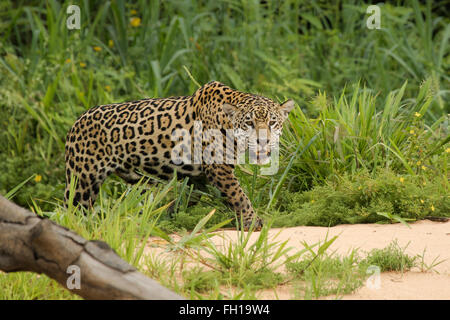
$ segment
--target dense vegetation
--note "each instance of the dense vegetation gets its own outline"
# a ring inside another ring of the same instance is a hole
[[[280,171],[274,176],[260,176],[257,167],[247,165],[238,169],[240,180],[261,215],[277,217],[274,225],[316,224],[323,225],[353,222],[389,221],[396,217],[416,219],[428,215],[449,215],[448,178],[449,135],[448,130],[449,37],[450,33],[448,13],[444,3],[399,1],[381,6],[381,29],[367,29],[367,4],[356,1],[337,2],[332,5],[325,1],[149,1],[124,2],[119,0],[102,2],[78,1],[81,11],[81,30],[68,30],[66,7],[73,2],[2,1],[0,5],[0,192],[23,206],[38,206],[49,212],[61,204],[64,185],[64,137],[78,115],[93,105],[150,97],[191,94],[198,86],[211,80],[219,80],[241,90],[264,94],[278,101],[291,97],[298,105],[285,129],[281,149]],[[168,229],[191,228],[215,205],[221,213],[216,222],[233,215],[216,198],[214,189],[203,195],[201,204],[193,208],[186,207],[188,197],[197,193],[180,184],[165,200],[177,199],[178,214],[161,216],[161,223]],[[112,177],[102,190],[105,196],[120,195],[128,187]]]

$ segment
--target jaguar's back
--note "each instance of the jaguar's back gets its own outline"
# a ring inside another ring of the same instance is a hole
[[[171,139],[171,134],[176,128],[190,130],[193,126],[193,96],[185,97],[174,97],[159,99],[149,99],[94,107],[83,114],[75,123],[67,135],[65,156],[66,162],[66,181],[67,185],[65,199],[68,200],[71,174],[79,179],[77,190],[74,196],[74,204],[80,203],[86,206],[95,201],[99,188],[103,182],[110,174],[114,173],[130,183],[136,183],[142,176],[135,171],[139,169],[163,180],[171,179],[175,167],[178,173],[195,176],[201,173],[200,165],[181,164],[176,166],[171,160],[171,151],[175,144]]]

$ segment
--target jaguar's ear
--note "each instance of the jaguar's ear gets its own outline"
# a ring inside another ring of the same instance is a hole
[[[289,113],[295,106],[294,101],[290,99],[280,105],[280,109],[286,117],[287,117]]]
[[[222,106],[223,110],[227,116],[229,116],[231,118],[233,116],[237,109],[237,107],[233,105],[226,103],[225,102]]]

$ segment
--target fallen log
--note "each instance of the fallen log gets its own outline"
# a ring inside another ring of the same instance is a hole
[[[39,217],[33,213],[16,205],[0,195],[0,270],[6,272],[31,271],[39,274],[43,273],[56,281],[68,290],[86,299],[140,299],[177,300],[183,298],[151,279],[145,276],[119,257],[104,241],[88,241],[69,229],[63,227],[48,219]]]

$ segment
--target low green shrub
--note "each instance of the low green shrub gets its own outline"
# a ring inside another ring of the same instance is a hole
[[[315,186],[310,191],[293,193],[286,192],[279,197],[283,200],[274,225],[279,227],[283,226],[306,225],[331,226],[339,224],[389,222],[387,216],[411,219],[420,219],[426,216],[450,216],[450,200],[444,177],[428,175],[399,175],[389,170],[382,170],[373,176],[363,171],[352,177],[347,175],[340,177],[329,178],[324,185]]]

